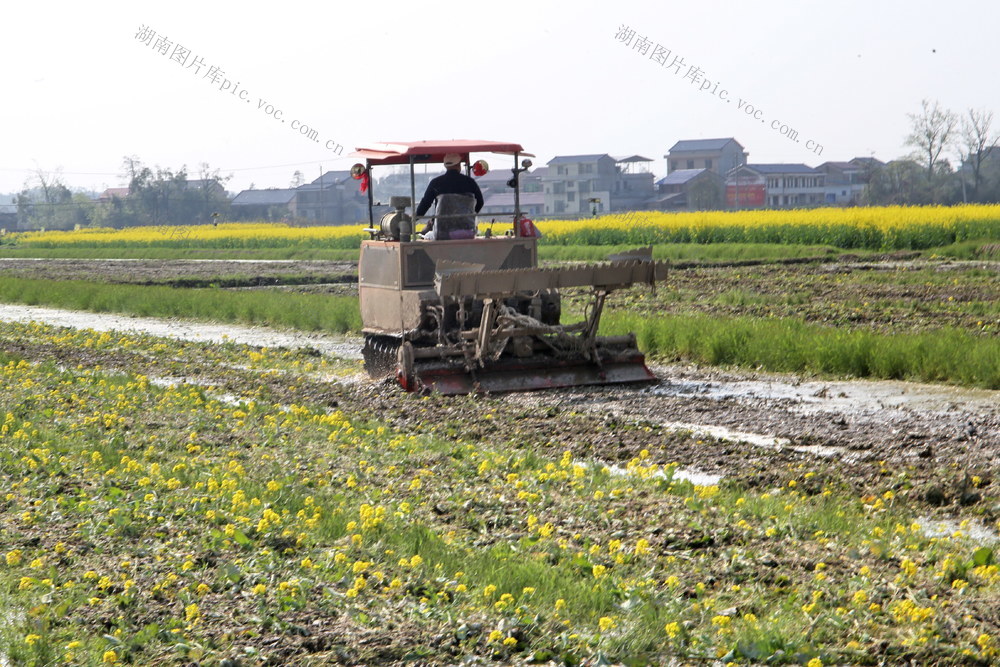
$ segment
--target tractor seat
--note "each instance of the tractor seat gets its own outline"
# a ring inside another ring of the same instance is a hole
[[[476,233],[475,198],[472,194],[440,194],[436,200],[436,217],[434,227],[436,231],[436,240],[453,240],[474,238]]]

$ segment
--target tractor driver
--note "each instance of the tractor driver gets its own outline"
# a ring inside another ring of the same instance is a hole
[[[461,194],[474,195],[476,202],[474,212],[478,213],[484,205],[484,199],[480,188],[475,180],[461,172],[461,156],[456,153],[449,153],[444,156],[443,162],[446,172],[430,181],[424,195],[416,209],[415,213],[418,218],[424,215],[438,196],[444,194]],[[426,240],[434,240],[438,237],[433,220],[428,223],[422,237]],[[460,233],[466,230],[456,230],[451,232],[449,238],[461,238]],[[472,237],[476,233],[473,228]]]

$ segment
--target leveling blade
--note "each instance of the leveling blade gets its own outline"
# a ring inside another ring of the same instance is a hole
[[[492,394],[581,386],[652,382],[657,379],[646,365],[642,354],[637,352],[629,357],[618,356],[617,360],[604,362],[600,365],[580,361],[543,359],[535,360],[515,360],[505,359],[495,365],[469,372],[459,363],[439,362],[415,363],[409,382],[404,382],[404,386],[411,390],[445,395]]]

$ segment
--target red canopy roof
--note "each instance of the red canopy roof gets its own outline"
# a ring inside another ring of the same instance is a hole
[[[535,156],[524,152],[522,146],[516,143],[480,140],[427,140],[415,142],[393,142],[377,143],[369,148],[358,148],[350,155],[364,158],[372,165],[408,164],[412,155],[414,163],[426,163],[441,162],[447,153],[459,153],[466,162],[471,152],[487,152],[505,154],[516,154],[533,157]]]

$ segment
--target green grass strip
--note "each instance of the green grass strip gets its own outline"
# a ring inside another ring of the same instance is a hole
[[[641,349],[653,355],[715,365],[732,365],[781,372],[814,372],[840,376],[911,380],[1000,389],[1000,340],[949,328],[918,333],[896,334],[829,328],[793,319],[732,318],[695,315],[661,317],[609,314],[603,319],[602,334],[613,335],[636,331]],[[86,281],[57,281],[10,278],[0,282],[0,301],[91,311],[162,317],[183,317],[216,321],[289,327],[302,330],[342,333],[361,329],[359,309],[356,298],[272,291],[235,291],[104,284]]]
[[[138,316],[181,317],[227,322],[288,327],[301,330],[343,333],[360,329],[359,309],[356,298],[268,290],[254,291],[230,291],[219,289],[179,289],[155,286],[113,285],[87,281],[61,281],[7,278],[0,282],[0,301],[97,312],[111,312]]]
[[[743,317],[733,318],[693,315],[648,318],[626,315],[610,315],[604,319],[603,333],[614,334],[635,331],[641,348],[654,355],[714,365],[732,365],[781,372],[811,372],[845,376],[936,382],[993,389],[1000,389],[1000,340],[994,337],[980,337],[965,331],[948,328],[918,333],[884,334],[869,331],[834,329],[789,318],[768,320]]]

